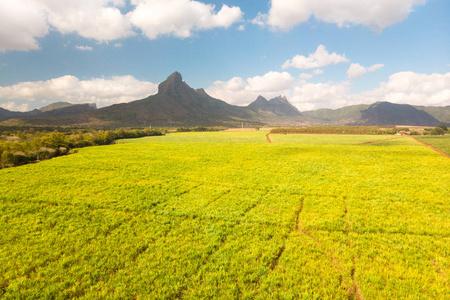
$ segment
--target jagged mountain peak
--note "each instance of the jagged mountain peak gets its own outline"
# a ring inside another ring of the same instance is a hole
[[[204,96],[210,97],[205,90],[206,89],[200,88],[198,89],[196,89],[196,91],[199,95]]]
[[[292,117],[299,116],[300,112],[292,105],[289,102],[285,96],[279,96],[270,100],[268,100],[262,96],[258,96],[258,98],[247,107],[256,112],[269,114],[279,116]]]
[[[175,71],[177,72],[172,73],[166,80],[159,84],[158,91],[159,93],[168,94],[172,94],[182,92],[187,89],[192,89],[183,81],[182,76],[179,72]]]
[[[273,98],[270,100],[268,101],[274,103],[279,103],[290,104],[286,96],[280,95],[280,96]]]
[[[267,98],[266,98],[262,96],[260,94],[254,102],[258,102],[256,101],[261,102],[268,102]]]

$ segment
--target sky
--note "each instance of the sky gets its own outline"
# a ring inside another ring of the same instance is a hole
[[[247,105],[261,95],[268,98],[284,95],[301,111],[323,108],[336,108],[348,105],[381,101],[419,105],[441,106],[450,105],[450,1],[442,0],[178,0],[0,0],[0,106],[9,110],[26,111],[57,101],[67,101],[73,103],[96,103],[99,107],[141,99],[156,93],[158,84],[174,71],[180,71],[185,81],[194,88],[205,88],[210,95],[236,105]]]

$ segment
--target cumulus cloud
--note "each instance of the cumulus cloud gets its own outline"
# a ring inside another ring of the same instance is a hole
[[[1,22],[0,29],[0,52],[14,50],[34,50],[39,48],[38,39],[46,35],[49,30],[49,26],[47,22],[45,13],[42,5],[33,0],[24,0],[20,1],[14,0],[0,0],[0,18]]]
[[[264,14],[260,12],[261,13],[258,13],[256,17],[251,20],[250,23],[258,26],[263,27],[266,25],[267,21],[267,14]]]
[[[323,0],[319,1],[309,0],[271,0],[271,6],[267,15],[260,15],[259,19],[264,21],[264,23],[276,29],[287,30],[298,24],[306,22],[312,17],[324,22],[337,24],[340,27],[352,25],[363,25],[379,31],[403,20],[410,14],[415,6],[426,3],[426,0],[376,0]]]
[[[54,28],[63,34],[76,33],[82,37],[102,42],[105,42],[127,37],[133,34],[132,28],[126,16],[114,5],[123,5],[121,1],[99,0],[83,0],[71,1],[49,0],[34,0],[44,4],[48,17],[49,24]]]
[[[286,72],[269,72],[263,75],[251,77],[245,79],[240,77],[234,77],[227,81],[216,81],[206,90],[209,94],[217,98],[226,100],[230,103],[238,105],[245,105],[255,100],[258,95],[263,95],[270,98],[277,96],[290,89],[294,81],[292,75]]]
[[[290,100],[292,104],[304,111],[319,108],[338,108],[350,104],[352,99],[349,93],[350,88],[349,83],[345,82],[341,83],[317,83],[303,82],[296,86],[292,87]]]
[[[80,51],[92,51],[93,49],[94,48],[90,46],[78,45],[74,47],[76,48],[76,49]]]
[[[292,58],[288,60],[282,65],[283,69],[293,68],[304,69],[310,69],[321,68],[330,65],[348,62],[348,59],[343,55],[338,54],[333,52],[334,53],[329,53],[324,45],[319,45],[315,52],[309,55],[310,56],[297,55]]]
[[[192,0],[132,0],[136,7],[129,15],[132,24],[141,30],[151,40],[163,35],[172,35],[183,38],[191,37],[193,31],[200,30],[204,30],[221,27],[227,28],[241,19],[243,14],[239,7],[230,7],[224,4],[219,11],[215,12],[215,6]]]
[[[175,36],[185,38],[191,36],[194,31],[206,30],[216,28],[227,28],[241,19],[243,14],[239,7],[223,5],[217,12],[214,5],[207,4],[193,0],[131,0],[130,4],[127,0],[69,0],[65,1],[57,0],[0,0],[0,17],[2,21],[0,28],[0,51],[25,50],[34,50],[39,48],[38,39],[44,37],[52,29],[63,34],[76,34],[84,38],[102,42],[108,42],[129,37],[136,34],[135,29],[140,29],[148,38],[153,39],[163,35]]]
[[[384,65],[382,64],[375,64],[371,66],[367,67],[365,67],[357,63],[352,63],[349,67],[347,71],[347,75],[349,79],[354,79],[362,76],[368,73],[376,72],[377,71],[384,67]]]
[[[122,76],[116,76],[109,78],[96,78],[88,80],[81,80],[75,76],[68,75],[44,81],[23,82],[7,86],[0,86],[0,99],[4,99],[10,103],[19,101],[25,101],[36,102],[34,106],[38,106],[43,103],[59,101],[67,101],[73,103],[96,103],[100,106],[105,106],[113,104],[127,102],[143,98],[157,92],[157,85],[151,82],[140,81],[130,75]]]
[[[321,69],[316,69],[311,72],[303,73],[300,74],[299,77],[302,80],[307,80],[311,79],[315,77],[323,74],[323,70]]]
[[[416,105],[424,105],[443,106],[450,105],[450,73],[445,73],[423,74],[412,72],[400,72],[391,75],[387,81],[382,83],[378,88],[361,94],[362,97],[368,101],[386,100],[398,103],[406,103]]]
[[[11,101],[4,103],[0,103],[0,107],[10,111],[18,111],[22,112],[29,111],[29,105],[26,103],[18,103]]]
[[[301,74],[298,80],[292,78],[269,86],[262,78],[269,80],[270,76],[257,76],[245,79],[240,77],[235,77],[227,81],[215,81],[207,90],[210,94],[218,98],[223,99],[231,103],[243,105],[251,102],[260,94],[268,98],[282,94],[287,96],[290,102],[301,110],[308,110],[320,108],[336,108],[348,105],[367,103],[373,103],[377,101],[390,101],[396,103],[405,103],[415,105],[424,105],[441,106],[450,105],[450,73],[440,74],[422,74],[411,72],[400,72],[391,75],[387,80],[374,89],[358,93],[352,93],[351,81],[333,82],[308,82]],[[251,78],[258,78],[256,86]],[[260,88],[267,84],[267,89]],[[313,73],[305,73],[313,76]],[[285,74],[284,78],[290,78]]]

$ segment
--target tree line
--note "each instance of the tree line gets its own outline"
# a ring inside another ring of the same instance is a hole
[[[136,138],[150,136],[159,136],[164,135],[164,131],[149,129],[127,129],[105,130],[69,129],[49,131],[45,130],[40,131],[35,129],[13,131],[9,130],[0,131],[0,168],[16,166],[48,159],[55,157],[72,153],[75,148],[79,148],[98,145],[109,145],[120,139]]]

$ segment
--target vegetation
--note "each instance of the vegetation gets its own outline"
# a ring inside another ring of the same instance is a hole
[[[441,127],[434,127],[432,128],[426,128],[423,133],[425,135],[443,135],[448,131]]]
[[[27,131],[13,131],[7,128],[0,137],[0,168],[16,166],[48,159],[70,153],[72,149],[98,145],[106,145],[111,144],[118,139],[162,135],[162,132],[148,129],[126,129],[104,131],[67,129],[60,131],[46,131],[45,129],[41,131],[32,128]]]
[[[436,148],[450,155],[450,135],[447,135],[443,136],[424,136],[418,137],[418,140],[423,142]]]
[[[164,136],[124,140],[112,146],[82,148],[75,154],[21,167],[0,170],[0,298],[142,298],[165,299],[171,298],[338,299],[358,298],[375,299],[447,298],[448,286],[450,221],[449,214],[450,160],[404,136],[344,135],[274,135],[270,144],[266,141],[264,132],[207,132],[203,133],[177,133]]]
[[[277,134],[355,134],[359,135],[362,134],[375,135],[390,134],[394,134],[399,131],[395,127],[387,128],[382,128],[375,126],[304,126],[306,127],[284,128],[278,128],[272,129],[270,133]]]
[[[223,130],[223,128],[217,127],[180,127],[182,128],[177,128],[177,132],[204,132],[215,131],[219,131]]]

